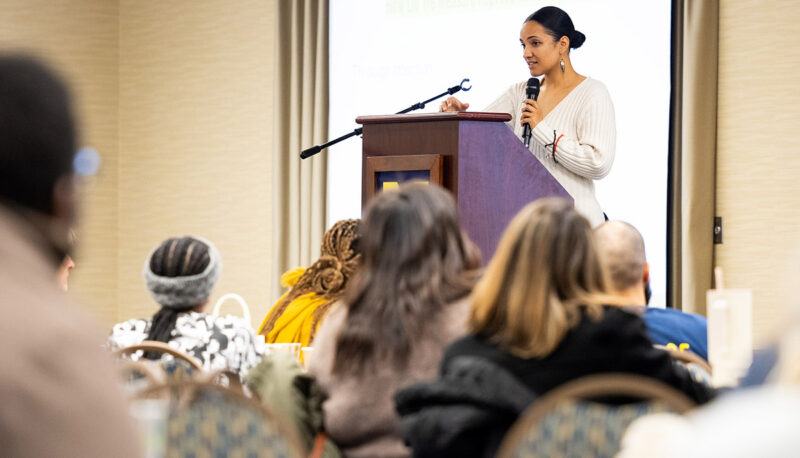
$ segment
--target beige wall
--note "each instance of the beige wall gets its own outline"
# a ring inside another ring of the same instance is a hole
[[[800,50],[796,45],[800,39],[800,9],[796,0],[721,0],[720,16],[716,214],[723,217],[724,243],[715,247],[716,264],[724,267],[726,287],[753,289],[754,302],[754,332],[757,340],[764,340],[783,321],[790,302],[797,304],[798,276],[792,275],[800,261],[797,249],[800,245],[800,119],[800,93],[797,76],[800,69]]]
[[[222,254],[224,269],[211,302],[224,293],[237,292],[250,304],[254,320],[260,322],[272,298],[268,279],[277,275],[270,270],[271,237],[271,166],[275,6],[274,1],[249,0],[232,3],[226,0],[139,1],[121,0],[119,17],[120,51],[120,126],[118,251],[119,319],[152,314],[156,308],[143,286],[140,272],[148,251],[169,235],[199,234],[214,242]]]
[[[278,275],[270,269],[271,239],[271,167],[273,110],[275,0],[214,1],[96,0],[7,0],[0,4],[0,48],[26,48],[48,58],[73,84],[83,125],[83,143],[97,148],[103,160],[101,172],[87,182],[87,201],[79,234],[80,250],[70,287],[106,326],[120,320],[154,313],[156,307],[145,291],[140,273],[148,251],[168,235],[200,234],[216,243],[223,257],[223,274],[211,301],[228,292],[240,293],[250,305],[254,324],[258,324],[277,293],[270,290],[270,279]]]

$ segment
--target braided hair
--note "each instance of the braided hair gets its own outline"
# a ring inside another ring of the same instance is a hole
[[[346,286],[356,271],[361,258],[359,243],[360,238],[358,230],[360,220],[354,219],[338,221],[323,235],[320,258],[303,273],[289,292],[275,306],[275,310],[270,316],[261,333],[266,335],[273,329],[278,319],[285,311],[291,302],[301,296],[312,292],[327,300],[324,304],[316,308],[313,314],[309,344],[313,343],[317,326],[329,309],[343,294]]]
[[[178,238],[170,238],[164,241],[151,255],[146,267],[154,275],[160,277],[173,278],[194,276],[203,273],[212,261],[209,246],[202,241],[192,237],[185,236]],[[195,309],[204,302],[176,306],[171,304],[162,303],[160,309],[152,318],[147,340],[166,342],[170,340],[178,315],[184,312]],[[154,352],[145,355],[146,358],[156,358],[161,356]]]

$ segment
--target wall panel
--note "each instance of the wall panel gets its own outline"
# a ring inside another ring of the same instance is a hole
[[[800,237],[800,92],[797,88],[797,73],[800,68],[800,51],[795,44],[800,40],[800,9],[794,0],[773,0],[767,3],[754,0],[722,0],[720,5],[719,78],[718,98],[717,215],[722,216],[724,225],[724,244],[715,246],[716,264],[724,268],[727,287],[753,288],[755,338],[762,341],[772,335],[772,331],[784,322],[791,304],[797,305],[795,266],[800,264],[798,253]]]

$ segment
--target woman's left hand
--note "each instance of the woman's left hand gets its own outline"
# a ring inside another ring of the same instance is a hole
[[[523,102],[525,103],[522,108],[521,125],[528,124],[530,125],[532,130],[539,122],[541,122],[543,118],[542,111],[536,100],[528,99]]]

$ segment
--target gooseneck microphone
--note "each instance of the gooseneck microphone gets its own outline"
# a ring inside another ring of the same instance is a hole
[[[526,92],[526,99],[537,100],[540,89],[540,82],[538,78],[532,77],[527,81]],[[529,148],[531,137],[531,125],[526,123],[523,128],[523,140],[526,148]]]
[[[449,88],[444,92],[422,102],[419,102],[395,114],[405,114],[415,110],[424,109],[426,104],[431,102],[446,95],[452,95],[460,91],[468,91],[473,87],[468,78],[463,78],[460,84]],[[321,145],[317,145],[302,151],[300,154],[300,159],[306,159],[335,144],[354,136],[362,134],[363,130],[360,126],[351,132]]]

